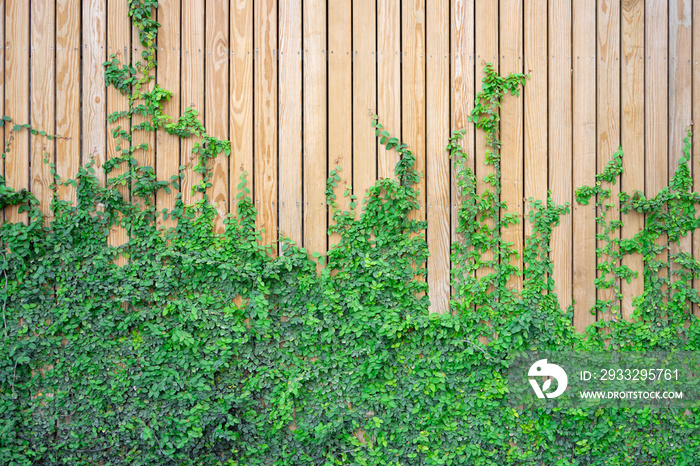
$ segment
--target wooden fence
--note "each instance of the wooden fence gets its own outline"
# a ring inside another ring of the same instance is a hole
[[[682,134],[700,110],[700,27],[693,27],[700,12],[700,0],[549,0],[161,0],[157,13],[159,23],[157,83],[175,93],[165,110],[175,116],[191,105],[199,111],[211,135],[232,140],[232,155],[217,159],[211,195],[223,211],[233,211],[239,173],[248,171],[266,242],[283,232],[311,251],[325,252],[333,239],[326,235],[329,214],[323,193],[328,170],[341,165],[341,187],[349,183],[359,197],[377,178],[392,176],[396,155],[379,147],[369,117],[377,112],[385,128],[409,144],[425,177],[420,181],[420,218],[428,218],[428,279],[433,312],[448,310],[451,241],[455,241],[456,213],[460,201],[445,146],[452,129],[466,127],[466,148],[479,180],[491,170],[484,165],[485,139],[467,120],[487,62],[493,62],[501,73],[523,71],[532,74],[521,99],[507,98],[502,109],[503,199],[522,219],[527,212],[526,197],[544,198],[550,189],[556,202],[572,202],[575,187],[590,183],[621,143],[625,148],[623,188],[652,195],[665,186],[681,155]],[[48,167],[41,162],[46,150],[56,162],[59,176],[73,177],[79,165],[94,157],[98,164],[117,153],[105,115],[126,106],[125,98],[105,85],[102,63],[114,52],[122,61],[141,52],[127,15],[127,0],[0,0],[2,46],[0,62],[1,113],[70,138],[51,145],[16,136],[12,152],[0,167],[11,187],[29,187],[46,206],[50,198]],[[603,316],[589,313],[596,296],[596,227],[593,208],[575,205],[554,232],[552,250],[556,291],[564,308],[575,300],[574,324],[580,329]],[[189,158],[191,143],[160,133],[150,138],[154,150],[139,153],[139,162],[154,165],[161,180],[171,177]],[[520,251],[532,226],[526,221],[504,232]],[[641,278],[623,285],[625,317],[631,313],[631,298],[642,290]],[[629,237],[644,224],[640,216],[628,216],[621,234]],[[700,235],[684,239],[684,247],[700,258]],[[175,193],[157,195],[158,208],[172,207]],[[628,257],[625,263],[640,271],[641,257]],[[194,176],[190,171],[182,184],[187,194]],[[692,163],[696,190],[700,188],[700,173]],[[21,218],[16,210],[5,213],[9,221]],[[124,232],[115,232],[112,242],[124,241]],[[70,199],[76,194],[65,188],[60,195]]]

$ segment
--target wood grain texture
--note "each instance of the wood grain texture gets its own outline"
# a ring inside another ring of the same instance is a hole
[[[246,0],[231,0],[230,5],[231,51],[229,117],[231,148],[230,171],[230,213],[236,214],[236,197],[242,191],[238,188],[241,175],[246,174],[248,187],[252,193],[254,177],[253,172],[253,68],[253,3]]]
[[[464,129],[465,133],[461,143],[467,158],[466,166],[474,170],[475,131],[474,124],[468,121],[468,117],[473,106],[475,93],[474,17],[474,0],[451,0],[451,41],[450,45],[451,55],[451,127],[452,131]],[[450,222],[451,242],[463,241],[462,235],[457,233],[457,228],[459,224],[459,210],[464,197],[457,187],[457,172],[454,164],[451,160],[450,166],[451,176],[451,199]],[[451,263],[451,269],[455,265]],[[450,289],[452,295],[454,290]]]
[[[622,184],[621,188],[627,192],[644,191],[644,107],[645,103],[644,88],[644,0],[624,0],[621,5],[621,48],[622,52],[621,81],[621,141],[624,151]],[[621,309],[623,318],[630,321],[633,309],[632,304],[633,298],[643,293],[643,257],[639,254],[624,256],[622,263],[639,273],[630,283],[621,282],[621,291],[623,296]],[[631,238],[644,227],[644,216],[636,212],[629,212],[624,218],[621,233],[622,238]]]
[[[173,92],[170,100],[164,103],[164,113],[175,119],[181,114],[180,70],[180,61],[181,49],[179,27],[181,17],[180,0],[161,0],[157,11],[158,20],[161,25],[158,37],[158,66],[156,72],[156,77],[158,85]],[[156,173],[159,180],[169,180],[174,176],[178,176],[180,163],[180,139],[161,130],[156,133],[157,149],[157,156]],[[157,212],[162,212],[165,208],[168,212],[174,208],[178,189],[171,185],[169,193],[162,191],[158,192],[156,199]],[[160,218],[157,224],[167,229],[175,226],[175,220],[169,217],[164,219]]]
[[[512,249],[517,252],[517,256],[511,258],[510,264],[523,271],[523,207],[524,183],[523,176],[524,160],[523,121],[524,115],[522,98],[507,95],[503,102],[501,112],[501,141],[502,191],[501,200],[507,204],[507,210],[501,210],[501,217],[507,213],[515,214],[520,222],[503,229],[503,241],[513,243]],[[500,0],[500,28],[499,32],[500,54],[500,68],[503,75],[523,71],[523,0]],[[522,276],[512,276],[508,283],[509,288],[522,291]]]
[[[427,265],[430,302],[429,313],[449,313],[450,279],[450,168],[448,154],[444,148],[450,135],[449,52],[449,21],[449,0],[440,0],[431,6],[431,11],[426,17],[427,34],[426,41],[427,60],[426,89],[426,103],[427,111],[426,126],[427,144],[426,159],[427,219],[431,226],[427,232],[428,249],[430,254]]]
[[[476,0],[475,9],[475,16],[476,20],[475,29],[476,79],[476,93],[482,92],[483,86],[482,81],[485,75],[483,68],[488,63],[492,63],[497,71],[499,70],[499,53],[498,46],[499,16],[498,3],[490,0]],[[484,131],[477,129],[475,140],[475,172],[477,183],[477,192],[481,194],[493,188],[483,179],[496,171],[493,165],[486,165],[486,153],[488,148]],[[481,278],[493,272],[491,267],[481,267],[477,272],[477,278]],[[494,260],[494,251],[488,251],[482,255],[482,260]],[[491,229],[494,225],[493,219],[488,219],[487,224]]]
[[[546,0],[525,0],[524,6],[525,50],[525,71],[531,75],[523,91],[524,111],[524,196],[526,200],[524,212],[525,238],[532,234],[533,223],[529,221],[530,204],[527,200],[531,197],[535,200],[546,201],[548,184],[546,167],[547,163],[548,139],[548,68],[547,53],[548,49],[547,36],[541,32],[547,29],[548,14]]]
[[[205,123],[208,134],[223,140],[229,140],[228,107],[221,102],[229,102],[229,6],[228,1],[223,2],[207,2],[205,14],[206,20],[205,28],[206,32],[205,83]],[[206,189],[207,198],[216,205],[218,213],[214,223],[215,231],[220,233],[224,231],[223,221],[228,211],[229,200],[229,157],[221,152],[212,162],[212,186]]]
[[[182,86],[181,91],[181,106],[183,114],[189,106],[199,113],[200,122],[204,119],[204,88],[205,20],[204,3],[196,0],[182,0],[181,59]],[[202,181],[202,175],[193,171],[198,162],[198,158],[192,151],[197,138],[193,137],[181,140],[181,163],[184,167],[181,183],[182,200],[186,205],[193,204],[201,199],[201,194],[191,192],[193,187]]]
[[[31,89],[31,125],[36,129],[53,133],[55,125],[54,107],[55,97],[54,93],[55,73],[55,2],[44,0],[32,2],[31,45],[32,52],[30,65]],[[44,160],[54,164],[55,153],[53,141],[49,141],[42,137],[34,137],[31,146],[31,190],[39,201],[42,212],[48,216],[52,215],[50,204],[53,193],[49,186],[54,182],[50,167]]]
[[[351,43],[352,39],[351,22],[346,19],[351,17],[352,4],[351,0],[331,1],[328,6],[328,41],[329,47],[328,62],[328,88],[329,92],[328,109],[328,166],[330,171],[338,167],[342,168],[338,174],[340,179],[335,190],[336,200],[339,209],[348,210],[349,198],[343,195],[346,187],[352,184],[353,131],[348,131],[352,126],[353,121],[352,74],[352,50]],[[340,236],[334,232],[328,239],[329,248],[340,241]],[[333,223],[332,218],[333,212],[329,211],[329,225]]]
[[[692,115],[692,69],[691,65],[692,43],[692,0],[675,0],[669,2],[669,16],[668,71],[669,75],[668,90],[668,109],[669,121],[668,138],[669,150],[668,157],[669,179],[673,176],[679,165],[679,160],[683,156],[683,140],[691,123]],[[681,250],[692,254],[692,235],[681,237],[679,245],[672,244],[670,250],[671,255],[678,254]],[[672,270],[676,271],[680,269],[679,265],[672,263]],[[696,164],[688,163],[692,175]],[[677,277],[671,276],[672,282],[676,281]]]
[[[598,2],[597,11],[597,129],[597,164],[599,172],[603,170],[620,146],[620,6],[620,2],[616,0],[605,0]],[[620,305],[613,289],[598,290],[598,298],[604,300],[612,300],[614,305]],[[620,209],[616,207],[610,210],[607,220],[609,222],[620,220]],[[617,183],[609,187],[612,193],[611,203],[617,204],[620,188]],[[610,320],[614,316],[609,312],[603,312],[598,311],[597,320]],[[608,255],[603,255],[598,258],[598,264],[611,259]],[[611,238],[615,239],[619,238],[619,231],[610,234]],[[599,239],[597,247],[601,248],[607,245]],[[598,233],[603,234],[603,228],[599,226]],[[615,282],[619,287],[619,279]]]
[[[277,66],[277,0],[263,0],[254,8],[254,45],[255,49],[254,76],[255,127],[254,134],[255,205],[258,211],[257,222],[258,227],[264,229],[262,236],[262,244],[269,244],[277,240],[278,229],[277,208]]]
[[[128,15],[128,4],[124,2],[109,2],[107,14],[107,50],[108,60],[113,53],[119,62],[120,66],[129,63],[131,59],[131,24]],[[122,156],[122,150],[129,148],[129,141],[113,137],[113,132],[119,128],[130,132],[130,122],[128,118],[122,118],[112,123],[107,123],[106,147],[108,160]],[[107,116],[117,111],[126,111],[129,107],[129,98],[113,86],[108,86],[106,93],[106,108]],[[119,246],[128,242],[128,232],[119,225],[114,225],[110,231],[108,241],[111,246]],[[128,163],[125,161],[106,176],[108,180],[125,173]],[[130,185],[118,185],[117,189],[126,200],[130,198]]]
[[[647,0],[645,8],[645,156],[645,195],[649,198],[657,195],[659,191],[668,185],[668,54],[668,2],[656,0]],[[666,242],[666,238],[663,234],[657,242],[662,245]],[[668,277],[667,270],[660,270],[659,276]],[[656,258],[663,261],[667,256],[665,253]]]
[[[56,102],[55,106],[56,122],[56,133],[67,139],[56,140],[56,168],[57,176],[62,180],[75,177],[81,161],[80,144],[80,37],[81,23],[80,0],[56,0]],[[58,194],[61,199],[72,202],[76,201],[76,190],[71,186],[58,186]]]
[[[377,42],[378,53],[377,57],[378,107],[377,111],[381,123],[390,134],[401,139],[401,116],[402,112],[401,97],[401,3],[394,0],[377,0]],[[378,178],[393,178],[395,174],[395,167],[399,159],[398,153],[394,150],[389,150],[380,145],[378,151]],[[448,10],[441,3],[436,9],[437,16],[441,15]]]
[[[143,145],[141,149],[134,150],[134,157],[140,167],[153,167],[156,165],[155,152],[155,133],[150,131],[140,130],[132,131],[132,144],[136,147]],[[135,27],[131,29],[132,35],[132,59],[134,63],[144,62],[143,53],[145,48],[141,43],[138,35],[138,31]],[[132,117],[132,124],[137,125],[147,120],[147,117],[137,114]],[[151,81],[140,90],[143,92],[152,91],[155,85],[155,81]],[[151,14],[155,16],[156,12],[152,10]],[[152,197],[151,202],[156,201]]]
[[[596,5],[584,0],[573,0],[574,17],[573,30],[573,116],[573,186],[595,185],[595,177],[598,168],[597,164],[596,101],[592,96],[596,93],[597,62],[596,37],[589,33],[596,29]],[[573,323],[577,330],[583,332],[586,327],[596,322],[596,315],[591,312],[594,308],[596,300],[595,280],[596,276],[596,242],[595,199],[587,205],[573,204],[572,212],[573,232],[573,273],[573,299],[575,303]]]
[[[86,166],[89,161],[93,159],[95,173],[101,185],[105,185],[105,178],[102,166],[105,160],[106,148],[106,89],[103,64],[106,60],[106,0],[84,0],[82,6],[82,126],[81,130],[82,152],[82,164]]]
[[[468,158],[467,165],[474,170],[474,155],[475,133],[474,124],[467,120],[473,107],[475,96],[474,15],[474,0],[452,0],[451,5],[451,86],[451,130],[465,129],[465,133],[462,141],[462,145]],[[461,239],[456,231],[458,224],[458,213],[463,197],[457,188],[456,171],[453,164],[451,170],[451,237],[453,242]]]
[[[645,11],[645,46],[646,54],[645,81],[645,144],[646,156],[645,160],[646,196],[655,196],[668,182],[667,156],[668,152],[667,114],[668,104],[668,71],[667,66],[668,54],[668,2],[657,0],[647,0]]]
[[[303,107],[304,135],[303,145],[304,149],[303,159],[304,187],[303,191],[304,203],[304,246],[309,253],[318,252],[325,255],[327,248],[327,209],[325,195],[326,179],[328,174],[327,165],[328,158],[327,149],[327,80],[326,69],[327,65],[326,36],[326,0],[305,0],[303,8],[303,38],[304,60],[303,75],[304,97]]]
[[[5,113],[13,118],[14,123],[25,124],[30,121],[29,57],[30,37],[29,3],[23,0],[7,0],[5,11]],[[7,185],[17,190],[29,188],[30,170],[29,164],[30,156],[30,144],[29,131],[23,130],[12,132],[13,125],[5,125],[5,140],[13,136],[10,148],[10,152],[6,154],[5,163],[5,177]],[[28,217],[26,213],[18,213],[18,206],[8,206],[5,211],[6,220],[14,223],[27,221]]]
[[[425,0],[406,0],[401,3],[402,11],[402,48],[404,52],[402,70],[402,139],[415,156],[415,168],[419,173],[424,174],[426,167],[426,67],[426,22]],[[419,192],[417,199],[420,208],[410,213],[409,218],[421,220],[425,220],[426,185],[425,178],[423,176],[414,188]]]
[[[552,192],[553,201],[560,204],[573,201],[572,172],[572,130],[571,35],[571,0],[549,1],[549,136],[549,188]],[[553,262],[553,274],[555,282],[555,291],[562,309],[566,310],[572,303],[572,248],[572,220],[570,214],[561,217],[559,226],[553,229],[550,256]]]
[[[279,146],[279,190],[279,223],[280,233],[289,237],[299,245],[303,243],[303,202],[302,165],[303,161],[302,146],[302,61],[304,54],[302,47],[302,0],[293,0],[280,3],[279,34],[280,55],[279,62],[279,124],[280,140],[285,142]]]
[[[376,113],[377,106],[376,83],[376,2],[372,0],[353,0],[352,8],[353,60],[352,78],[353,100],[352,110],[353,114],[352,132],[353,136],[353,194],[357,196],[358,206],[358,216],[368,188],[375,183],[377,177],[376,167],[378,143],[374,129],[370,126],[371,116]]]

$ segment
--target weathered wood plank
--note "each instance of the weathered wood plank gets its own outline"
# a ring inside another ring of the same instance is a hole
[[[31,125],[36,129],[53,133],[55,125],[54,111],[55,97],[54,93],[55,75],[55,36],[54,31],[55,19],[55,3],[51,1],[32,1],[31,44],[32,51],[30,64],[31,88]],[[52,214],[50,207],[52,192],[49,186],[54,182],[50,171],[51,169],[44,159],[53,164],[55,155],[54,141],[49,141],[41,137],[34,137],[31,146],[31,189],[34,195],[40,202],[40,206],[43,213],[48,216]]]
[[[281,169],[279,175],[279,223],[280,233],[289,237],[301,246],[303,239],[303,204],[302,181],[303,177],[302,164],[302,59],[304,52],[302,48],[302,0],[293,0],[280,3],[279,20],[279,43],[280,47],[279,68],[279,124],[280,140],[285,142],[279,146],[279,163]]]
[[[474,0],[451,0],[451,7],[451,100],[451,131],[464,129],[465,133],[462,140],[462,146],[467,157],[466,165],[474,171],[475,129],[473,124],[467,120],[473,105],[475,93],[474,19]],[[451,242],[458,242],[463,240],[462,235],[456,232],[459,225],[459,209],[464,199],[457,186],[457,172],[451,160],[451,211],[450,216]]]
[[[172,92],[172,96],[170,100],[164,103],[163,112],[176,120],[181,113],[180,70],[181,41],[180,34],[181,6],[179,0],[161,0],[157,11],[158,21],[161,25],[158,38],[158,64],[156,76],[158,85]],[[172,176],[178,176],[180,163],[180,139],[176,136],[167,134],[163,129],[156,133],[157,153],[156,174],[159,180],[165,180],[170,181]],[[179,190],[171,184],[169,193],[161,190],[156,197],[157,212],[170,211],[175,207],[175,200]],[[169,217],[159,220],[159,225],[167,229],[175,226],[175,220]]]
[[[571,30],[572,26],[571,11],[571,0],[549,1],[549,22],[550,26],[549,49],[549,187],[552,192],[553,201],[558,204],[571,203],[573,199],[572,176],[572,149],[571,145],[572,135]],[[572,270],[571,266],[573,258],[572,221],[570,214],[560,218],[560,225],[553,230],[550,256],[553,262],[553,273],[555,281],[555,290],[562,308],[566,310],[572,303]]]
[[[431,5],[432,13],[427,16],[427,28],[426,47],[427,55],[426,96],[427,116],[426,123],[427,145],[426,159],[427,219],[431,226],[427,232],[427,239],[430,255],[427,266],[430,303],[429,313],[449,313],[450,278],[450,167],[445,145],[450,135],[449,50],[450,45],[449,30],[449,0],[440,0]]]
[[[329,46],[328,57],[328,87],[329,91],[328,112],[328,166],[330,171],[340,167],[339,178],[335,191],[338,208],[344,210],[348,208],[349,198],[343,195],[346,187],[352,184],[353,132],[348,130],[353,125],[352,70],[352,52],[351,43],[352,39],[351,22],[346,19],[351,17],[352,4],[351,0],[331,1],[328,6],[328,42]],[[329,236],[329,247],[339,242],[339,235],[335,233]],[[329,213],[329,226],[332,222],[332,209]]]
[[[326,69],[327,65],[326,36],[326,0],[304,0],[303,23],[304,74],[303,78],[304,92],[304,142],[303,168],[304,176],[304,246],[309,253],[318,252],[325,255],[327,248],[327,209],[325,195],[325,183],[327,175],[327,82]]]
[[[380,120],[385,129],[394,136],[400,139],[402,106],[401,97],[401,3],[394,0],[377,0],[377,43],[378,53],[377,57],[378,107],[377,112]],[[378,156],[378,178],[393,178],[395,174],[395,167],[399,159],[398,153],[394,150],[388,150],[380,144]],[[435,9],[439,15],[442,11],[443,5]]]
[[[700,0],[694,0],[693,7],[693,15],[692,48],[693,53],[692,60],[692,93],[693,97],[692,108],[692,112],[693,122],[700,122],[700,25]],[[693,256],[696,260],[700,260],[700,232],[697,231],[693,233]],[[700,144],[695,136],[693,137],[692,158],[692,163],[697,164],[700,159]],[[692,171],[694,191],[700,191],[700,170],[697,169]],[[700,306],[693,304],[693,312],[696,317],[700,318]],[[694,281],[694,289],[700,289],[700,279]],[[694,126],[693,133],[697,134],[698,128]]]
[[[495,70],[499,71],[498,48],[499,14],[498,3],[490,0],[476,0],[475,9],[475,16],[476,20],[475,29],[476,79],[476,93],[482,92],[483,86],[482,82],[485,75],[483,68],[488,63],[492,63]],[[489,149],[486,143],[486,138],[483,130],[477,130],[475,141],[475,173],[477,184],[477,193],[481,194],[493,188],[483,179],[495,172],[495,166],[486,164],[486,154]],[[482,278],[494,271],[491,267],[482,267],[477,272],[477,278]],[[488,251],[482,255],[482,260],[493,260],[495,251]],[[494,224],[492,219],[487,219],[488,228],[493,228]]]
[[[202,122],[204,118],[204,83],[205,23],[204,3],[194,0],[183,0],[181,6],[182,10],[181,51],[181,71],[182,75],[181,106],[184,113],[189,106],[199,113],[198,117]],[[203,180],[201,174],[195,172],[194,168],[198,162],[198,155],[191,153],[198,138],[192,137],[181,141],[181,164],[185,166],[181,183],[182,200],[186,205],[193,204],[201,199],[201,195],[192,192],[192,188]]]
[[[130,51],[131,45],[131,26],[128,14],[128,4],[124,2],[109,2],[107,14],[107,50],[108,60],[113,53],[121,65],[129,64],[131,57]],[[113,132],[119,128],[130,132],[130,122],[128,118],[122,118],[114,122],[107,124],[106,147],[108,160],[122,156],[122,150],[129,149],[129,142],[119,137],[113,137]],[[129,98],[111,85],[106,91],[106,108],[107,116],[117,111],[126,111],[129,106]],[[119,246],[128,242],[128,232],[118,224],[111,228],[108,240],[111,246]],[[108,180],[126,172],[128,162],[124,161],[107,176]],[[123,197],[128,200],[130,196],[130,188],[127,184],[116,187]],[[122,263],[122,259],[118,263]]]
[[[573,124],[573,186],[594,185],[597,168],[596,100],[592,98],[596,91],[596,71],[597,67],[596,36],[590,33],[596,29],[596,4],[582,0],[573,0],[574,23],[573,28]],[[591,312],[595,305],[596,297],[595,279],[596,275],[596,230],[594,200],[587,206],[574,203],[572,207],[573,241],[576,246],[573,250],[573,298],[575,302],[573,325],[579,332],[583,332],[588,325],[595,323],[596,315]]]
[[[622,111],[621,126],[621,141],[624,151],[623,164],[622,189],[629,193],[636,191],[644,191],[644,107],[645,103],[644,88],[644,0],[623,0],[621,7],[622,26],[621,31],[622,50],[621,83],[621,107]],[[623,296],[621,309],[623,318],[630,320],[633,309],[632,303],[633,298],[643,293],[643,257],[639,254],[624,256],[622,263],[639,273],[629,284],[622,280],[621,291]],[[636,212],[629,212],[624,218],[621,233],[622,238],[631,238],[644,227],[644,216]]]
[[[424,174],[426,167],[426,74],[425,58],[426,50],[426,22],[425,0],[411,0],[402,2],[402,48],[404,52],[402,70],[402,139],[415,156],[415,168],[419,173]],[[425,209],[426,189],[425,176],[414,186],[419,193],[417,200],[420,208],[410,213],[410,218],[421,220],[425,220]]]
[[[246,0],[231,0],[231,47],[230,92],[229,111],[231,150],[230,171],[230,213],[236,214],[236,197],[242,191],[238,189],[240,177],[243,173],[247,174],[248,189],[253,190],[253,110],[253,3]]]
[[[372,0],[354,0],[352,8],[353,60],[352,83],[353,95],[353,104],[352,108],[353,118],[352,130],[353,136],[353,194],[357,196],[358,206],[357,211],[359,214],[367,189],[376,182],[377,142],[374,130],[370,124],[371,115],[375,114],[377,107],[376,84],[376,2]]]
[[[524,192],[525,202],[524,229],[526,238],[532,234],[533,223],[529,221],[530,204],[526,201],[531,197],[536,200],[546,201],[548,183],[546,169],[547,165],[548,137],[548,68],[547,53],[548,49],[547,36],[541,32],[547,29],[548,14],[546,2],[542,0],[525,0],[524,8],[525,38],[525,71],[531,75],[523,91],[523,99],[525,108],[524,125]]]
[[[662,189],[668,185],[668,31],[668,3],[660,0],[647,0],[645,10],[645,162],[645,194],[648,198],[656,195]],[[668,270],[659,270],[659,277],[668,277]],[[662,235],[657,242],[663,245],[666,241],[666,236]],[[664,260],[667,256],[664,252],[657,260]]]
[[[501,111],[501,141],[502,192],[501,199],[507,206],[507,211],[501,211],[502,218],[506,212],[518,215],[519,223],[503,229],[503,239],[513,244],[512,249],[517,252],[517,256],[511,258],[510,263],[522,272],[523,266],[523,201],[524,189],[523,170],[524,166],[523,127],[523,99],[507,96],[504,100]],[[500,63],[501,73],[505,75],[516,72],[523,72],[523,0],[500,0],[500,25],[499,38],[501,59]],[[522,276],[512,276],[507,285],[516,290],[522,290]]]
[[[29,123],[30,116],[29,61],[29,54],[30,17],[29,3],[23,0],[7,0],[5,12],[5,113],[13,118],[14,123],[21,124]],[[12,125],[5,125],[5,139],[13,137],[10,148],[10,152],[6,154],[5,163],[5,176],[7,185],[15,189],[29,188],[30,170],[29,164],[30,156],[30,143],[29,132],[23,129],[13,134]],[[18,213],[18,206],[10,206],[5,209],[5,219],[14,223],[27,221],[28,217],[26,213]]]
[[[56,140],[56,168],[57,176],[62,180],[74,178],[81,162],[80,143],[80,84],[81,80],[80,71],[80,37],[81,23],[80,0],[56,0],[56,102],[55,106],[56,118],[56,133],[66,138]],[[76,201],[76,190],[71,186],[58,186],[58,194],[61,199],[72,202]]]
[[[258,210],[257,225],[265,230],[262,236],[262,244],[270,244],[276,241],[278,233],[277,199],[277,129],[277,4],[276,0],[265,0],[255,5],[254,12],[255,16],[254,21],[255,72],[254,93],[255,111],[254,118],[255,123],[254,152],[255,174],[255,205]]]
[[[106,182],[102,166],[105,160],[106,150],[106,89],[103,64],[107,59],[106,48],[106,0],[88,0],[83,2],[82,7],[82,124],[81,132],[82,150],[82,164],[86,166],[89,160],[94,160],[95,173],[102,186]]]
[[[692,69],[691,65],[692,43],[692,0],[677,0],[669,2],[669,16],[668,71],[669,75],[668,90],[668,112],[669,118],[668,137],[669,151],[668,156],[669,178],[673,176],[679,164],[679,159],[684,156],[683,151],[683,140],[691,122],[692,116]],[[679,245],[671,244],[670,253],[675,255],[681,250],[692,254],[692,235],[681,237]],[[687,163],[692,175],[696,164]],[[676,271],[681,268],[678,264],[672,263],[672,270]],[[676,281],[677,277],[671,276],[672,282]]]
[[[620,2],[615,0],[602,0],[597,7],[597,52],[598,56],[597,77],[597,163],[600,172],[604,169],[620,145],[620,6]],[[617,202],[620,190],[619,182],[610,187],[612,196],[609,202],[617,205],[609,211],[607,222],[620,220],[620,214]],[[616,297],[614,288],[598,290],[598,298],[604,300],[612,300],[614,306],[620,305]],[[603,312],[598,311],[597,320],[611,320],[614,316],[609,312]],[[611,260],[609,256],[603,255],[597,259],[599,264],[603,261]],[[613,239],[619,238],[619,231],[608,234]],[[598,248],[605,247],[605,242],[598,240]],[[599,225],[598,234],[604,234],[603,228]],[[619,279],[616,283],[619,287]]]
[[[221,102],[228,102],[229,74],[229,2],[206,2],[206,21],[205,27],[206,33],[205,80],[205,121],[207,133],[222,140],[229,140],[228,108]],[[216,232],[221,233],[224,229],[223,221],[228,211],[229,200],[229,158],[224,153],[220,153],[212,162],[212,186],[208,188],[206,192],[208,200],[216,205],[219,214],[215,219],[214,226]]]

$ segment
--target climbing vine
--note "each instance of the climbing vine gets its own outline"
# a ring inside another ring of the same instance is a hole
[[[269,255],[270,245],[263,245],[245,175],[241,176],[235,213],[224,218],[224,233],[216,233],[212,222],[218,214],[207,198],[214,158],[230,154],[230,143],[209,136],[192,107],[176,118],[164,114],[163,105],[173,94],[152,82],[157,23],[152,16],[156,1],[129,1],[129,12],[144,50],[137,63],[120,63],[115,55],[105,65],[106,82],[128,98],[128,107],[110,115],[117,153],[102,166],[108,182],[101,186],[91,160],[72,179],[60,180],[53,169],[51,218],[45,218],[35,197],[28,190],[15,190],[0,177],[0,208],[19,206],[29,220],[0,226],[0,311],[0,464],[227,464],[231,465],[346,464],[559,464],[693,464],[700,451],[699,409],[585,409],[513,408],[506,403],[509,354],[527,349],[698,349],[698,322],[688,307],[699,299],[689,280],[699,277],[698,262],[674,245],[699,226],[689,171],[690,139],[670,185],[649,200],[640,193],[612,195],[610,187],[622,174],[622,152],[618,152],[593,185],[577,189],[578,203],[596,202],[600,229],[598,290],[606,290],[592,311],[619,313],[619,281],[630,279],[635,272],[620,264],[625,254],[643,254],[645,292],[635,299],[634,321],[617,318],[590,326],[584,338],[571,327],[571,309],[562,310],[556,298],[549,245],[553,229],[570,208],[548,199],[529,199],[532,233],[524,245],[522,271],[510,264],[517,253],[500,232],[519,221],[501,199],[501,164],[498,110],[504,98],[515,98],[527,79],[522,73],[501,77],[489,66],[471,118],[489,144],[486,162],[495,169],[480,187],[461,144],[464,131],[454,131],[447,147],[464,201],[459,210],[458,232],[462,239],[453,245],[453,313],[428,315],[425,224],[409,214],[419,208],[415,157],[408,146],[385,131],[376,115],[371,121],[381,144],[399,155],[395,178],[378,180],[360,204],[349,185],[342,194],[350,198],[349,210],[339,208],[339,167],[330,171],[325,187],[337,242],[325,255],[311,255],[287,238],[280,238],[279,255]],[[186,164],[173,179],[159,180],[152,167],[140,165],[135,154],[150,147],[135,142],[134,134],[160,130],[181,138],[194,138],[191,167],[200,177],[191,189],[201,195],[194,204],[184,204],[181,181]],[[647,219],[644,229],[631,238],[620,238],[621,221],[610,216],[614,210],[643,212]],[[175,208],[157,212],[153,195],[176,189]],[[10,158],[13,132],[28,131],[36,138],[61,137],[17,123],[3,153]],[[114,247],[107,238],[116,224],[127,228],[128,242]],[[55,188],[63,184],[76,187],[76,204],[59,199]],[[512,277],[523,277],[522,291],[507,287]],[[159,228],[161,218],[173,219],[174,226],[165,231]],[[14,124],[8,116],[0,124]]]

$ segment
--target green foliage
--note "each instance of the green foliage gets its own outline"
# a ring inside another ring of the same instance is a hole
[[[598,299],[592,311],[611,312],[611,319],[600,321],[587,330],[590,334],[603,332],[613,347],[637,350],[657,346],[666,347],[687,344],[694,348],[697,344],[697,320],[692,314],[692,304],[700,304],[700,298],[691,281],[700,277],[700,263],[681,247],[681,240],[700,227],[700,221],[696,207],[700,201],[700,195],[692,191],[692,180],[689,167],[691,148],[691,134],[689,129],[684,140],[683,155],[668,187],[663,188],[650,200],[641,192],[620,192],[617,201],[613,200],[610,186],[616,184],[623,173],[622,150],[617,152],[601,174],[596,176],[596,186],[583,186],[576,190],[577,201],[585,205],[596,195],[596,220],[602,231],[597,238],[603,245],[597,248],[600,275],[596,282],[597,289],[609,289],[613,291],[611,299]],[[634,300],[633,323],[624,321],[619,312],[622,295],[620,291],[621,279],[628,282],[638,274],[622,263],[623,256],[640,253],[643,259],[644,292]],[[618,206],[622,215],[634,211],[645,216],[645,227],[630,238],[620,238],[619,233],[623,225],[622,220],[613,220],[611,214]]]
[[[620,151],[593,186],[577,189],[578,202],[596,201],[600,229],[601,275],[595,286],[615,290],[615,299],[598,302],[596,309],[619,310],[619,281],[633,274],[619,263],[625,254],[643,253],[645,292],[637,300],[636,322],[618,319],[590,327],[586,340],[571,327],[571,309],[563,313],[555,296],[549,245],[552,232],[570,206],[531,198],[532,234],[525,243],[522,273],[509,263],[516,253],[501,235],[501,229],[518,222],[500,199],[498,109],[507,93],[516,95],[526,76],[499,77],[489,65],[471,120],[486,133],[490,149],[487,162],[496,169],[481,193],[460,142],[464,133],[455,131],[448,146],[464,201],[460,208],[458,231],[464,240],[453,244],[453,314],[429,315],[425,265],[428,253],[424,235],[426,224],[410,215],[417,207],[415,155],[372,118],[380,143],[400,154],[395,179],[382,179],[370,188],[360,210],[349,186],[350,210],[339,209],[336,196],[339,168],[329,171],[326,194],[338,243],[324,256],[314,255],[322,270],[303,248],[281,238],[279,256],[269,255],[270,245],[263,245],[245,176],[241,177],[235,215],[226,216],[222,235],[212,232],[216,209],[206,200],[213,158],[230,152],[230,144],[207,135],[193,108],[174,120],[161,111],[170,91],[149,85],[157,25],[151,16],[156,1],[130,1],[130,14],[145,50],[140,64],[120,65],[116,57],[104,65],[108,83],[129,97],[129,107],[112,115],[118,155],[103,165],[109,182],[100,187],[91,162],[80,168],[75,180],[55,180],[50,189],[64,183],[77,187],[77,205],[53,197],[51,218],[45,218],[31,192],[11,188],[0,177],[0,207],[18,205],[29,213],[27,223],[4,223],[0,229],[0,307],[2,311],[0,355],[0,464],[374,464],[492,465],[513,464],[694,464],[700,450],[698,409],[688,411],[511,409],[506,401],[507,359],[511,352],[529,349],[644,348],[698,349],[699,323],[687,310],[698,297],[689,285],[700,269],[688,254],[670,247],[698,226],[694,207],[700,199],[690,191],[689,147],[669,187],[650,200],[637,193],[612,200],[609,186],[622,172]],[[155,211],[154,194],[179,187],[179,178],[158,181],[152,167],[139,166],[133,154],[147,146],[133,144],[135,133],[160,129],[182,138],[197,137],[193,151],[194,171],[202,175],[192,190],[202,193],[201,200],[185,206],[179,193],[173,210]],[[620,222],[613,222],[609,213],[619,206],[623,214],[632,209],[647,214],[646,228],[633,238],[619,239]],[[117,223],[127,228],[130,240],[122,246],[109,245],[109,232]],[[20,124],[16,129],[47,138],[56,137]],[[509,287],[509,279],[523,275],[522,292]],[[172,219],[176,225],[164,232],[161,219]],[[129,197],[116,189],[128,185]],[[658,275],[663,268],[673,279]]]

